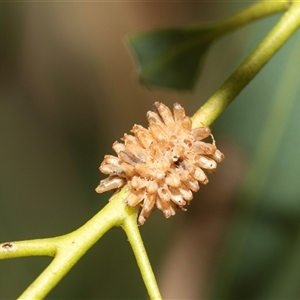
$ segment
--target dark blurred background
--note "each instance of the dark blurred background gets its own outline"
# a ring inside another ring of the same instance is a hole
[[[280,15],[267,18],[220,39],[210,50],[199,83],[192,94],[160,89],[145,89],[136,79],[133,60],[126,46],[126,35],[160,27],[210,22],[229,16],[250,4],[243,2],[133,2],[55,2],[0,3],[0,242],[54,236],[72,231],[84,223],[105,205],[110,194],[99,195],[93,190],[104,176],[97,169],[106,153],[113,153],[110,146],[136,123],[147,126],[145,115],[155,101],[162,101],[170,106],[176,101],[181,103],[190,115],[201,105],[252,50],[279,19]],[[226,161],[219,166],[217,175],[211,177],[211,183],[199,192],[186,213],[178,212],[176,216],[166,221],[160,212],[154,212],[141,230],[151,260],[165,299],[300,299],[300,259],[300,201],[299,178],[300,171],[299,94],[300,36],[297,32],[276,56],[213,125],[219,148],[226,154]],[[47,299],[146,299],[147,295],[129,245],[121,228],[115,228],[107,233],[83,258],[49,295]],[[24,258],[0,262],[0,299],[15,299],[50,262],[50,258]]]

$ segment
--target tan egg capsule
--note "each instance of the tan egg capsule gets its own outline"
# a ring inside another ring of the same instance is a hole
[[[171,202],[170,203],[170,204],[168,208],[164,210],[163,211],[164,216],[167,218],[168,218],[175,215],[176,213],[175,208],[176,210],[176,206],[175,203]]]
[[[121,139],[122,140],[123,140],[126,148],[127,144],[132,144],[136,146],[137,147],[142,148],[142,145],[137,137],[125,133]]]
[[[107,174],[123,174],[123,170],[120,166],[121,160],[118,158],[114,156],[110,155],[105,155],[104,160],[100,166],[99,168],[102,173]]]
[[[216,169],[217,165],[216,161],[212,159],[205,156],[200,156],[200,157],[197,163],[198,163],[198,166],[202,167],[200,168],[209,169]]]
[[[128,141],[125,145],[125,150],[127,153],[131,153],[133,156],[137,157],[140,161],[141,162],[145,162],[149,154],[146,149],[142,149],[144,148],[138,146],[130,141]]]
[[[199,127],[192,129],[192,134],[195,138],[195,140],[202,140],[210,136],[211,132],[210,128],[205,126],[201,127]]]
[[[198,181],[196,180],[191,176],[189,180],[184,182],[184,183],[191,191],[196,192],[200,189],[200,187]],[[202,181],[201,183],[203,183]]]
[[[189,117],[185,117],[182,121],[181,124],[181,128],[186,130],[186,132],[189,132],[191,130],[192,126],[192,122],[190,118]]]
[[[146,223],[147,218],[146,218],[145,217],[144,215],[146,214],[142,212],[144,211],[142,210],[138,218],[138,224],[140,225],[144,225],[145,221]],[[147,217],[149,216],[151,212],[150,210],[148,213],[148,216]]]
[[[180,168],[178,168],[176,169],[171,171],[176,173],[175,174],[179,177],[181,181],[185,181],[189,179],[190,174],[187,170]]]
[[[121,168],[122,168],[125,174],[125,177],[131,178],[136,175],[137,175],[133,165],[129,164],[125,162],[122,162],[121,164]]]
[[[125,151],[120,151],[118,155],[121,160],[129,164],[134,165],[138,163],[139,163],[143,162],[136,156],[129,152]]]
[[[185,149],[185,145],[176,143],[172,148],[171,151],[167,152],[165,152],[164,156],[167,160],[167,155],[168,153],[171,158],[171,159],[173,162],[177,162],[184,154]]]
[[[146,187],[147,183],[148,182],[144,179],[138,176],[134,176],[130,182],[130,186],[134,189],[136,190],[143,189]]]
[[[172,114],[169,108],[165,105],[161,103],[157,102],[155,102],[153,106],[154,111],[158,114],[165,124],[174,123],[173,115]]]
[[[165,201],[158,196],[156,200],[156,205],[158,209],[162,211],[165,217],[168,218],[175,214],[175,210],[172,205],[173,202],[167,201]]]
[[[192,175],[195,179],[204,184],[207,184],[208,183],[208,179],[205,173],[201,168],[197,167],[196,166],[194,173]]]
[[[153,136],[155,140],[157,140],[159,142],[164,141],[168,141],[168,134],[163,130],[162,126],[161,126],[156,123],[153,123],[149,125],[149,129]]]
[[[163,123],[163,122],[159,115],[156,113],[152,111],[148,111],[146,115],[147,119],[149,123],[149,125],[152,124],[157,123],[155,124],[162,125]]]
[[[180,186],[181,185],[181,181],[179,176],[176,174],[172,173],[168,173],[166,177],[165,176],[165,181],[167,185],[175,188]]]
[[[183,143],[187,145],[187,147],[191,147],[193,144],[193,140],[189,139],[191,138],[186,138],[186,140],[185,138],[183,142],[185,142]]]
[[[111,174],[118,175],[122,176],[124,173],[124,171],[121,166],[119,166],[108,164],[104,164],[100,166],[100,169],[102,173],[107,174]]]
[[[186,202],[183,198],[181,194],[178,189],[170,187],[169,186],[171,200],[176,204],[181,207],[186,205]]]
[[[166,219],[167,218],[168,218],[175,215],[176,213],[174,207],[170,206],[169,207],[163,210],[162,211]]]
[[[158,186],[157,182],[154,180],[149,180],[149,181],[146,187],[147,191],[149,194],[153,194],[157,192]]]
[[[157,191],[158,195],[162,201],[167,202],[171,201],[170,200],[170,196],[171,198],[170,192],[166,184],[163,184],[163,186],[159,187]]]
[[[190,128],[187,128],[181,127],[177,129],[176,135],[179,136],[186,136],[186,139],[191,140],[193,140],[193,137],[189,134],[190,132]]]
[[[143,204],[141,204],[142,209],[138,218],[138,223],[141,225],[143,225],[149,216],[154,207],[156,203],[156,195],[152,194],[154,195],[150,195],[146,198],[144,200]]]
[[[182,122],[185,117],[186,115],[185,116],[185,111],[183,107],[178,103],[174,103],[173,107],[173,111],[174,117],[175,122],[180,123]]]
[[[122,162],[121,161],[118,157],[111,155],[105,155],[104,158],[104,162],[108,164],[114,165],[118,165]]]
[[[165,154],[167,153],[163,148],[159,147],[157,141],[155,141],[151,146],[149,149],[149,153],[153,158],[153,159],[157,160],[161,160],[163,159]],[[162,145],[160,144],[165,144],[165,143],[164,141],[159,144]],[[167,158],[166,158],[167,160],[169,159]],[[168,157],[168,154],[167,155]]]
[[[169,162],[170,160],[170,153],[164,149],[168,149],[166,148],[170,147],[170,143],[168,141],[164,140],[160,140],[158,143],[156,140],[156,147],[151,147],[149,152],[153,155],[153,158],[159,161],[163,161],[162,162],[165,160]],[[164,167],[163,165],[160,166]]]
[[[147,166],[145,164],[141,163],[139,164],[137,164],[133,167],[135,168],[135,172],[140,176],[147,179],[153,178],[153,174],[154,175],[156,174],[148,167],[147,169]]]
[[[125,202],[128,206],[133,207],[137,205],[141,202],[143,201],[143,197],[145,192],[143,191],[139,191],[131,190],[130,194],[129,194],[125,200]]]
[[[151,145],[153,142],[153,136],[148,130],[143,127],[139,125],[134,125],[134,126],[131,131],[136,135],[140,142],[142,144],[144,148],[148,149]]]
[[[221,162],[223,161],[225,157],[223,153],[217,149],[216,150],[212,155],[211,155],[213,159],[217,162]]]
[[[112,148],[117,154],[121,151],[125,151],[125,145],[122,143],[117,142],[119,141],[115,141],[113,144]]]
[[[206,143],[202,141],[195,141],[192,145],[193,150],[198,153],[200,154],[209,155],[213,155],[216,151],[216,146],[212,144]]]
[[[189,201],[191,201],[193,199],[193,195],[190,189],[184,184],[182,185],[178,189],[180,192],[184,200]]]
[[[166,174],[167,171],[170,170],[171,166],[170,162],[166,161],[167,160],[163,160],[161,161],[157,161],[156,168],[155,172],[156,172],[155,178],[159,179],[160,180],[165,178]]]
[[[184,170],[188,171],[189,174],[192,174],[194,171],[196,166],[195,166],[193,162],[193,158],[192,157],[188,157],[186,156],[182,163],[180,165]]]
[[[124,178],[114,177],[109,177],[105,179],[99,182],[101,183],[97,186],[96,191],[98,193],[102,193],[106,191],[117,189],[125,185],[126,181]]]

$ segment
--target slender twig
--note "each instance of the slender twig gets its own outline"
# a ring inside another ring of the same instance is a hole
[[[75,231],[65,235],[51,239],[28,241],[22,241],[15,244],[19,247],[9,256],[9,258],[22,256],[19,254],[36,255],[49,255],[54,254],[55,256],[53,260],[50,264],[30,286],[26,290],[18,299],[40,299],[44,298],[86,252],[89,249],[101,238],[101,236],[114,226],[119,226],[123,221],[125,219],[133,213],[136,209],[127,208],[124,201],[129,192],[128,186],[125,186],[119,193],[115,195],[105,207],[84,225]],[[36,251],[32,251],[31,253],[22,252],[21,249],[26,248],[26,245],[38,245],[40,242],[41,246],[46,241],[53,252],[52,253],[39,251],[36,246]],[[18,252],[20,248],[20,254]]]
[[[264,123],[257,135],[255,150],[252,160],[242,184],[241,192],[239,196],[242,200],[238,202],[235,218],[233,220],[230,232],[227,238],[227,246],[223,251],[225,258],[219,268],[215,286],[219,286],[218,290],[213,291],[212,298],[219,298],[221,294],[225,298],[229,297],[230,290],[236,281],[239,267],[243,264],[243,254],[247,246],[249,239],[249,234],[254,222],[255,214],[257,211],[259,200],[262,200],[268,178],[274,169],[274,160],[284,140],[285,134],[291,130],[289,128],[291,115],[298,105],[298,99],[297,95],[299,88],[298,68],[293,68],[287,63],[281,71],[281,79],[278,85],[274,88],[272,102],[264,117]],[[293,280],[299,269],[300,263],[299,255],[300,245],[299,234],[292,250],[287,252],[287,256],[282,258],[285,262],[279,264],[279,271],[274,274],[272,280],[276,283],[271,285],[267,293],[269,299],[291,299],[295,297],[292,291],[296,291],[295,285],[299,284]],[[299,61],[299,54],[300,40],[298,39],[289,54],[289,60],[292,62]],[[219,282],[222,282],[220,289]]]
[[[124,220],[122,227],[126,233],[126,234],[131,245],[133,251],[143,279],[147,289],[150,299],[160,300],[162,298],[160,294],[152,268],[148,258],[147,253],[142,240],[139,230],[137,226],[137,214],[133,214]]]
[[[231,75],[197,112],[196,112],[192,118],[194,127],[198,127],[203,124],[210,125],[225,109],[256,75],[284,44],[287,41],[300,25],[300,2],[293,2],[288,10],[276,25],[258,46]]]
[[[5,259],[21,257],[32,256],[55,256],[57,249],[56,242],[56,238],[48,238],[44,239],[40,239],[21,241],[12,242],[8,242],[0,244],[0,259]]]
[[[287,10],[289,8],[290,2],[289,0],[283,0],[281,1],[261,1],[226,19],[215,23],[211,27],[211,29],[215,29],[211,33],[216,37],[217,37],[234,30],[239,29],[248,24],[259,19],[264,18],[273,14]]]
[[[125,205],[124,200],[130,191],[129,187],[126,185],[121,191],[113,196],[105,207],[84,225],[75,231],[62,236],[52,238],[13,242],[0,244],[0,259],[14,258],[28,256],[54,256],[54,258],[47,268],[39,276],[24,292],[18,299],[43,299],[57,284],[85,253],[89,249],[110,229],[114,226],[122,226],[127,235],[141,271],[142,276],[151,299],[161,299],[160,293],[145,249],[138,229],[137,220],[138,207],[130,208]]]

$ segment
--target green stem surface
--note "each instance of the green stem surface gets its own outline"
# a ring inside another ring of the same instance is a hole
[[[254,51],[245,59],[242,63],[220,87],[196,113],[192,116],[193,123],[193,127],[199,127],[203,125],[211,125],[217,118],[233,100],[247,85],[284,44],[287,41],[300,25],[300,2],[292,2],[290,7],[280,20]]]
[[[124,220],[122,227],[125,231],[132,248],[143,279],[147,289],[150,299],[158,300],[162,299],[154,274],[143,243],[138,227],[136,226],[137,220],[137,213]]]
[[[43,299],[57,284],[85,253],[110,229],[115,226],[122,226],[127,235],[141,271],[142,276],[151,299],[161,299],[158,287],[138,229],[137,220],[138,207],[130,208],[125,205],[124,200],[130,192],[129,187],[126,185],[120,192],[112,197],[110,201],[104,208],[85,224],[74,232],[61,236],[52,238],[13,242],[0,244],[0,259],[4,259],[29,256],[54,256],[53,260],[49,265],[31,285],[26,290],[18,299]]]
[[[27,245],[48,245],[52,252],[44,251],[40,251],[37,247],[27,255],[47,255],[54,256],[53,260],[49,265],[31,285],[26,290],[18,299],[43,299],[56,285],[85,253],[89,249],[110,229],[114,226],[119,226],[126,218],[132,214],[136,214],[136,208],[131,209],[126,207],[124,200],[129,193],[129,189],[126,185],[118,194],[114,195],[108,204],[84,225],[75,231],[65,235],[53,238],[41,240],[27,241],[22,241],[14,243],[17,247],[15,252],[10,254],[10,258],[22,256],[23,252],[18,253],[18,249],[27,248]],[[1,258],[6,258],[2,256]]]
[[[261,1],[251,6],[231,17],[224,20],[218,22],[213,25],[214,29],[214,36],[218,37],[227,33],[234,30],[239,29],[244,26],[254,21],[288,9],[291,1],[285,0],[281,1]]]
[[[234,217],[228,234],[226,238],[226,244],[223,250],[221,261],[215,280],[214,287],[209,298],[216,299],[223,297],[225,299],[230,298],[231,290],[238,280],[239,268],[244,264],[243,256],[248,246],[249,234],[255,220],[258,203],[262,199],[267,180],[273,169],[273,163],[279,148],[283,141],[285,133],[289,131],[288,127],[291,114],[296,106],[299,83],[298,68],[291,68],[287,63],[281,71],[281,82],[274,88],[275,96],[269,109],[265,116],[265,125],[261,127],[261,130],[256,141],[256,151],[243,181],[243,185],[239,198],[243,199],[238,203]],[[300,266],[299,252],[300,250],[300,236],[298,235],[294,245],[287,254],[278,265],[278,270],[266,285],[264,294],[269,299],[295,299],[295,293],[298,283],[294,280]],[[295,43],[294,47],[290,53],[289,58],[292,62],[297,61],[299,54],[300,41]]]

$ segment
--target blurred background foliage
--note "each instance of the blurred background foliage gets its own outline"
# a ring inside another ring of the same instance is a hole
[[[100,179],[105,178],[97,171],[105,153],[112,153],[111,145],[136,123],[146,125],[145,113],[156,100],[170,105],[177,101],[184,105],[188,114],[192,115],[260,41],[279,19],[278,15],[259,21],[217,41],[209,51],[200,79],[193,93],[179,93],[170,90],[148,89],[139,85],[135,78],[134,63],[124,43],[125,35],[155,28],[214,21],[231,15],[248,5],[242,2],[94,2],[78,3],[0,3],[0,242],[60,235],[76,229],[103,207],[110,194],[99,195],[93,192]],[[297,32],[283,48],[213,125],[219,148],[226,154],[226,161],[219,166],[218,172],[196,197],[186,213],[178,212],[175,217],[165,221],[161,213],[154,213],[141,230],[150,257],[165,299],[300,299],[300,259],[300,192],[298,183],[300,171],[299,96],[300,36]],[[47,298],[51,299],[143,299],[147,296],[129,245],[122,230],[116,228],[107,233],[83,258]],[[0,299],[16,298],[49,262],[50,258],[24,258],[0,262]]]

